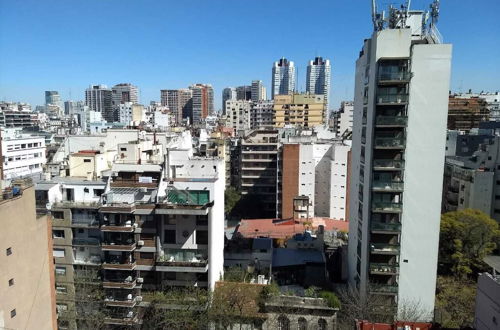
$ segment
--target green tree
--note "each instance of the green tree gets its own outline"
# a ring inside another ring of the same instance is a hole
[[[233,215],[234,209],[236,205],[237,205],[241,198],[241,194],[233,187],[227,187],[225,190],[225,197],[224,195],[225,201],[225,213]]]
[[[500,232],[498,223],[487,215],[479,210],[468,209],[459,211],[446,213],[442,215],[441,223],[439,257],[440,273],[447,275],[452,275],[463,279],[471,275],[484,270],[485,266],[482,260],[496,248],[496,243],[500,237]]]
[[[436,305],[436,311],[435,315],[436,321],[440,323],[443,327],[450,328],[458,328],[471,326],[474,318],[474,306],[476,291],[476,286],[475,282],[468,280],[458,279],[454,277],[450,277],[438,276],[437,284]]]

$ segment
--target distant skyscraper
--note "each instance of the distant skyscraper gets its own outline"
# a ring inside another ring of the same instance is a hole
[[[331,74],[331,70],[330,61],[321,57],[317,57],[312,61],[310,61],[307,70],[306,87],[306,91],[312,94],[316,94],[323,95],[325,102],[327,111],[329,108],[329,97]]]
[[[254,80],[253,82],[252,80],[251,91],[251,100],[255,102],[259,101],[266,100],[267,96],[266,93],[266,89],[263,84],[264,83],[260,80]]]
[[[109,122],[113,122],[117,121],[117,112],[114,112],[112,106],[112,91],[105,85],[92,85],[86,89],[85,94],[85,104],[89,107],[90,111],[100,112],[102,116],[105,120]]]
[[[231,100],[235,100],[237,99],[237,95],[236,88],[232,87],[226,87],[228,88],[224,88],[222,94],[222,102],[223,112],[225,115],[226,111],[226,101]]]
[[[121,104],[123,104],[126,102],[130,102],[136,104],[139,102],[138,97],[138,88],[130,83],[121,83],[112,87],[112,103],[113,107],[117,107]]]
[[[48,105],[56,105],[61,106],[61,99],[58,91],[45,91],[45,104]]]
[[[69,100],[64,102],[64,114],[67,115],[72,115],[76,114],[80,112],[82,107],[84,106],[84,102],[82,101],[73,101]]]
[[[189,87],[192,91],[192,111],[189,117],[191,123],[195,124],[200,123],[202,119],[213,113],[214,109],[213,98],[213,87],[209,84],[196,84]]]
[[[275,95],[283,95],[292,94],[295,90],[295,69],[294,62],[289,61],[285,58],[281,58],[279,61],[275,62],[272,71],[272,96],[274,100]]]
[[[243,85],[245,86],[240,86],[236,87],[236,99],[239,100],[243,100],[248,101],[246,100],[251,100],[251,86]]]
[[[352,169],[350,178],[349,237],[348,255],[349,281],[352,287],[359,289],[362,298],[371,295],[376,295],[398,309],[400,317],[409,307],[418,305],[424,319],[418,321],[430,321],[434,310],[441,209],[451,57],[451,44],[442,44],[434,24],[437,14],[436,2],[433,3],[432,24],[423,24],[423,18],[429,14],[422,11],[391,9],[391,17],[383,23],[379,17],[384,15],[374,15],[374,31],[370,39],[366,39],[356,63],[352,149]]]
[[[179,89],[175,90],[161,90],[161,105],[168,107],[171,112],[173,117],[176,124],[180,124],[183,118],[187,117],[192,111],[192,99],[193,93],[191,89]]]

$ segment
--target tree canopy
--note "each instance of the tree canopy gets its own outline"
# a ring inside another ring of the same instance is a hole
[[[492,253],[497,246],[496,244],[500,238],[500,232],[498,223],[487,215],[479,210],[466,209],[464,210],[446,213],[442,215],[440,237],[439,259],[440,273],[447,275],[451,275],[462,278],[465,278],[484,270],[485,266],[482,260],[485,256]]]

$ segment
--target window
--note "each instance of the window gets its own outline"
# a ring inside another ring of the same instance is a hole
[[[208,245],[208,231],[204,230],[197,230],[196,233],[196,244]]]
[[[66,294],[67,292],[67,287],[58,285],[57,287],[56,285],[56,292],[59,293]]]
[[[86,163],[90,163],[91,161],[91,159],[84,159],[83,161]]]
[[[122,148],[124,147],[120,148],[120,151],[127,151],[127,148]]]
[[[54,248],[53,252],[53,256],[59,258],[64,258],[65,256],[65,250],[63,249]]]
[[[98,197],[102,195],[104,191],[104,189],[95,189],[93,190],[94,194],[94,197]]]
[[[52,215],[54,219],[64,219],[64,213],[61,211],[55,211],[51,213],[53,214]]]
[[[200,215],[202,216],[198,215],[200,216],[197,216],[196,221],[196,225],[201,226],[207,226],[208,224],[208,216]]]
[[[66,273],[66,267],[62,266],[56,266],[55,271],[56,275],[65,275]]]
[[[67,311],[68,306],[65,304],[56,304],[56,309],[58,313],[63,313],[61,312]]]
[[[10,247],[6,249],[6,255],[9,256],[12,254],[12,248]]]
[[[84,193],[89,193],[89,188],[84,188]]]
[[[53,230],[53,238],[65,238],[64,230]]]
[[[318,329],[321,330],[326,330],[327,328],[327,324],[326,320],[321,318],[321,319],[318,320]]]
[[[140,258],[143,259],[153,259],[153,253],[140,253]]]
[[[176,242],[176,231],[174,230],[165,230],[164,235],[164,243],[167,244],[175,244]]]
[[[299,317],[298,324],[298,329],[301,330],[307,330],[307,320],[305,318],[301,317],[300,319]]]
[[[284,317],[283,315],[278,318],[278,330],[290,330],[290,324],[289,320],[285,315]]]
[[[9,278],[8,284],[9,282],[9,286],[13,286],[14,284],[14,280],[12,277],[10,280]]]
[[[10,314],[11,318],[15,317],[16,315],[16,309],[14,309],[10,311]]]

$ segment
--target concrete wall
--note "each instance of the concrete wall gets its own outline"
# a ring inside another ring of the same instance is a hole
[[[476,330],[488,330],[500,328],[500,278],[495,279],[491,274],[484,273],[479,276],[476,296],[474,324]]]
[[[35,206],[34,187],[23,190],[23,196],[0,202],[0,220],[2,228],[0,232],[0,298],[0,328],[13,329],[56,329],[54,292],[53,275],[51,266],[52,260],[48,252],[50,238],[49,234],[50,226],[46,217],[37,218],[35,212]],[[7,257],[6,248],[11,248],[12,254]],[[11,312],[14,308],[17,314],[11,318]],[[14,279],[14,285],[9,286],[9,279]]]

